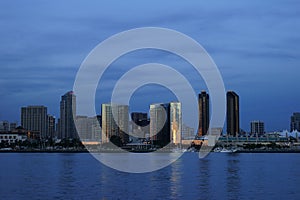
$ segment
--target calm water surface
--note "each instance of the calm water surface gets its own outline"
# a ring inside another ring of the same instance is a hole
[[[238,154],[212,153],[204,159],[199,159],[197,153],[186,153],[177,161],[171,165],[156,172],[141,174],[128,174],[111,169],[101,164],[89,154],[85,153],[69,154],[59,153],[55,154],[39,153],[0,153],[0,199],[116,199],[283,199],[300,199],[300,154]]]

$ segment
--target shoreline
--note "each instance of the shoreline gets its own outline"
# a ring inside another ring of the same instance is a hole
[[[107,150],[99,151],[91,151],[91,152],[87,150],[0,150],[0,154],[3,153],[125,153],[127,152],[121,151],[111,151]],[[298,150],[239,150],[235,152],[226,152],[230,154],[249,153],[300,153],[300,149]],[[149,153],[154,152],[156,151],[129,151],[128,153]],[[197,153],[200,151],[195,151],[191,152],[188,151],[183,153],[193,153],[193,152]],[[213,151],[209,153],[223,153],[221,152],[213,152]],[[170,152],[159,152],[162,153],[172,153]]]

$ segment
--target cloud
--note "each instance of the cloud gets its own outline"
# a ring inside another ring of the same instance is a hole
[[[175,29],[190,36],[203,45],[219,67],[224,79],[226,87],[238,91],[245,100],[252,106],[251,102],[257,100],[253,96],[253,92],[263,95],[267,102],[272,102],[275,95],[282,105],[289,104],[289,100],[275,94],[279,93],[276,88],[288,88],[285,94],[299,100],[299,95],[294,92],[300,89],[297,83],[299,71],[299,13],[298,8],[300,3],[296,0],[286,1],[223,1],[192,1],[188,3],[179,1],[160,1],[156,0],[147,2],[135,1],[88,1],[49,1],[45,2],[29,1],[4,1],[0,2],[0,65],[0,93],[3,100],[0,108],[0,112],[8,113],[7,107],[16,107],[20,105],[33,103],[50,105],[51,111],[57,114],[60,96],[72,88],[76,73],[81,63],[89,52],[100,42],[112,35],[131,28],[147,26],[157,26]],[[126,55],[115,62],[107,72],[98,94],[104,100],[118,78],[131,67],[140,64],[151,62],[156,62],[170,65],[189,78],[196,92],[206,88],[201,77],[196,76],[191,66],[180,58],[163,52],[155,51],[145,51]],[[270,126],[275,129],[285,127],[288,118],[287,113],[300,109],[293,103],[285,112],[275,110],[268,107],[265,118],[273,119],[277,115],[280,122]],[[250,114],[242,113],[243,126],[248,126],[248,120],[255,117],[259,111]],[[7,119],[19,116],[18,109],[14,109]],[[148,94],[144,93],[146,99]]]

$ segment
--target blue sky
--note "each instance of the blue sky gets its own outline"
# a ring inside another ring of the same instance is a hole
[[[265,120],[267,131],[289,129],[289,117],[293,112],[300,111],[300,86],[298,82],[300,69],[300,17],[300,2],[296,0],[248,1],[235,0],[231,1],[200,1],[196,0],[188,1],[81,1],[41,1],[35,0],[18,1],[0,0],[0,6],[0,95],[1,99],[0,110],[0,120],[20,121],[20,107],[35,104],[47,106],[50,113],[58,117],[60,96],[66,92],[72,89],[76,74],[83,60],[96,45],[110,36],[119,32],[138,27],[151,26],[170,28],[184,33],[193,38],[203,46],[211,56],[217,65],[223,77],[226,89],[235,91],[240,95],[241,127],[247,131],[251,120]],[[185,70],[186,63],[173,55],[157,51],[143,51],[130,54],[123,57],[116,61],[107,72],[104,81],[106,85],[98,90],[96,100],[96,110],[100,113],[100,104],[109,101],[109,91],[116,80],[123,72],[120,68],[154,61],[167,64],[181,70],[193,83],[196,93],[207,87],[199,78],[194,77],[192,70]],[[171,100],[175,97],[164,88],[145,86],[137,91],[132,99],[132,111],[146,111],[150,102]]]

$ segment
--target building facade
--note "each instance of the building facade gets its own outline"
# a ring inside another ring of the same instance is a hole
[[[102,116],[102,143],[108,143],[112,136],[118,136],[124,144],[128,143],[129,139],[128,131],[129,121],[129,106],[127,105],[107,104],[102,104],[102,112],[101,110]]]
[[[27,130],[33,133],[41,135],[40,136],[40,138],[46,138],[47,136],[47,107],[43,106],[29,106],[27,107],[22,107],[21,110],[21,126]]]
[[[227,94],[227,134],[234,136],[238,135],[240,131],[240,127],[239,110],[239,97],[236,93],[232,91],[228,91]]]
[[[69,91],[61,97],[60,106],[60,120],[59,130],[60,128],[59,138],[69,138],[71,139],[78,138],[78,136],[75,125],[76,111],[76,97],[73,91]]]
[[[56,130],[56,126],[55,117],[51,115],[48,114],[47,117],[47,137],[50,138],[54,138],[55,136]]]
[[[182,119],[181,107],[181,103],[177,102],[170,102],[172,103],[156,104],[151,104],[150,107],[150,137],[154,144],[161,146],[165,146],[170,143],[173,144],[177,145],[181,144]]]
[[[300,113],[296,112],[298,113],[293,113],[293,115],[291,117],[290,126],[290,130],[291,132],[295,130],[300,131]]]
[[[265,129],[264,122],[257,120],[256,121],[252,121],[250,124],[251,128],[251,134],[257,134],[261,135],[265,133]]]
[[[99,125],[97,117],[80,116],[76,116],[76,128],[79,136],[82,141],[99,141],[100,139],[101,132],[100,125]]]
[[[207,134],[209,127],[210,116],[209,113],[209,95],[204,91],[202,91],[199,95],[198,101],[199,115],[199,121],[198,132],[198,136],[203,136]]]

